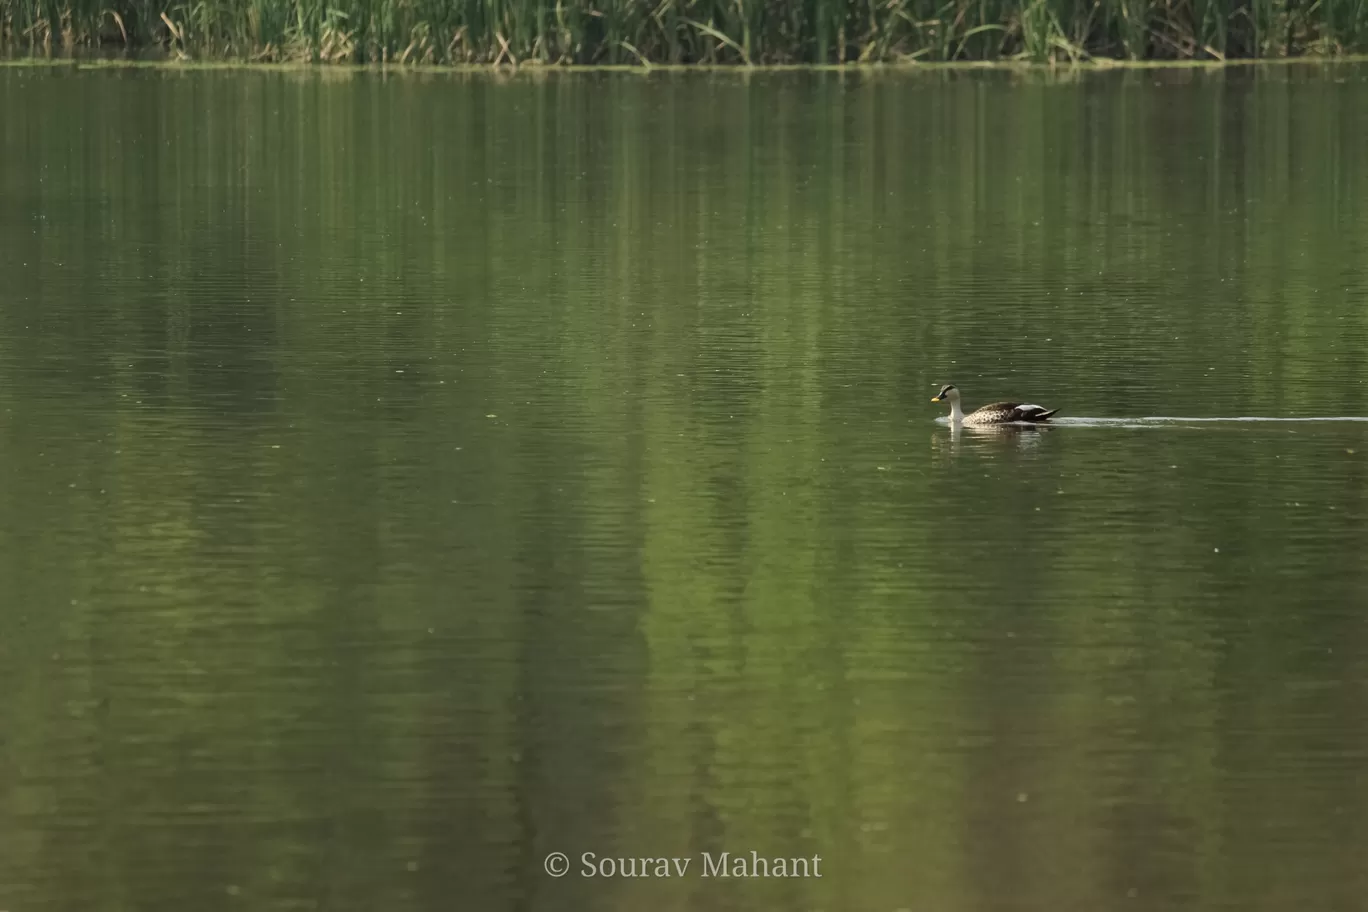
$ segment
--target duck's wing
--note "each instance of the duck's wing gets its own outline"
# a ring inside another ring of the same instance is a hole
[[[1046,409],[1036,404],[1018,404],[1013,407],[1013,421],[1022,421],[1035,422],[1047,420],[1056,413],[1059,409]]]
[[[1012,422],[1019,421],[1030,422],[1047,420],[1059,410],[1046,408],[1033,404],[1025,404],[1006,401],[986,405],[975,411],[973,415],[989,418],[1003,422]]]

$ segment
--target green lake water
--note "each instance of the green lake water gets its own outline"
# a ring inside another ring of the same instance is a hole
[[[1134,421],[1141,418],[1341,418],[1368,411],[1368,67],[1294,65],[1205,71],[488,75],[0,68],[0,910],[58,910],[877,910],[1358,910],[1368,902],[1368,421]],[[1060,408],[1060,425],[1032,433],[953,433],[929,397],[950,381],[973,406],[1009,396]],[[820,858],[820,878],[705,878],[703,853]],[[584,877],[582,855],[691,858],[682,878]],[[570,857],[567,877],[544,872],[550,852]]]

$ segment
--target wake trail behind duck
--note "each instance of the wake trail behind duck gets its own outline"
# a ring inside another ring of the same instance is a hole
[[[1152,427],[1179,424],[1261,423],[1284,424],[1329,423],[1368,423],[1368,416],[1277,417],[1256,416],[1217,417],[1146,416],[1131,418],[1058,417],[1051,419],[1050,424],[1063,426],[1102,427]]]

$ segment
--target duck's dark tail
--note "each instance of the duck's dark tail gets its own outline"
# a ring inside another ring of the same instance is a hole
[[[1060,409],[1045,410],[1041,409],[1023,413],[1018,419],[1033,422],[1042,422],[1047,420],[1057,413]]]

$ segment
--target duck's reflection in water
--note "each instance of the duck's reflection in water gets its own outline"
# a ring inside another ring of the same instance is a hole
[[[932,450],[955,458],[966,450],[979,450],[983,451],[1004,449],[1014,452],[1031,452],[1038,446],[1044,435],[1052,429],[1048,424],[1010,424],[979,427],[969,427],[951,423],[944,429],[939,429],[932,435]]]

